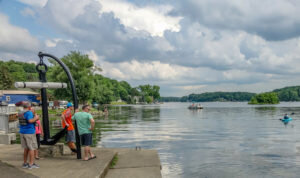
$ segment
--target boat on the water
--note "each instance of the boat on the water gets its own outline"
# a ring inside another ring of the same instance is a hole
[[[188,109],[204,109],[202,108],[204,107],[199,104],[193,104],[189,106]]]
[[[286,124],[290,122],[291,120],[292,122],[292,118],[290,117],[285,119],[284,118],[280,119],[282,122]]]

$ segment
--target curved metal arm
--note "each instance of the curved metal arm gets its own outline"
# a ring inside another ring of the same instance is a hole
[[[76,90],[72,76],[68,68],[61,60],[50,54],[39,52],[38,56],[40,57],[41,61],[42,62],[43,57],[46,56],[51,58],[58,62],[62,68],[63,68],[67,75],[71,86],[73,99],[74,107],[76,110],[78,107],[78,102],[76,92]],[[76,141],[77,155],[77,159],[81,159],[81,152],[80,139],[77,124],[76,120],[75,122],[75,129]]]
[[[76,90],[73,79],[68,67],[59,59],[54,56],[50,54],[39,52],[38,56],[41,58],[45,57],[43,56],[49,57],[53,59],[59,63],[66,73],[70,82],[71,87],[72,91],[72,95],[73,99],[74,107],[76,110],[78,107],[78,102],[76,92]]]

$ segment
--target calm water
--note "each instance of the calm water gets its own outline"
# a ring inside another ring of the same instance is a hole
[[[230,178],[235,177],[300,177],[300,144],[300,119],[300,103],[284,103],[274,106],[251,106],[244,103],[211,103],[200,103],[204,106],[203,110],[194,111],[186,109],[189,103],[167,103],[159,105],[131,106],[118,106],[110,108],[110,116],[97,118],[97,146],[102,147],[118,147],[133,148],[140,146],[145,149],[154,149],[158,150],[162,166],[162,173],[163,177],[226,177]],[[285,127],[278,119],[286,113],[290,114],[294,112],[292,116],[295,119]]]

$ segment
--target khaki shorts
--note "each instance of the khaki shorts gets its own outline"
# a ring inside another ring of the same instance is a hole
[[[38,148],[37,143],[37,139],[35,134],[20,134],[20,136],[21,144],[24,149],[35,150]]]

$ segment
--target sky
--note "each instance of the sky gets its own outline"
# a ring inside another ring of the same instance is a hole
[[[194,93],[221,91],[240,91],[260,93],[288,86],[300,85],[300,1],[295,0],[180,0],[48,0],[0,0],[0,60],[14,60],[38,63],[38,51],[49,53],[57,57],[63,57],[71,51],[79,51],[83,54],[87,54],[95,63],[104,70],[100,74],[114,79],[127,81],[133,87],[146,84],[159,85],[161,96],[182,96]]]

